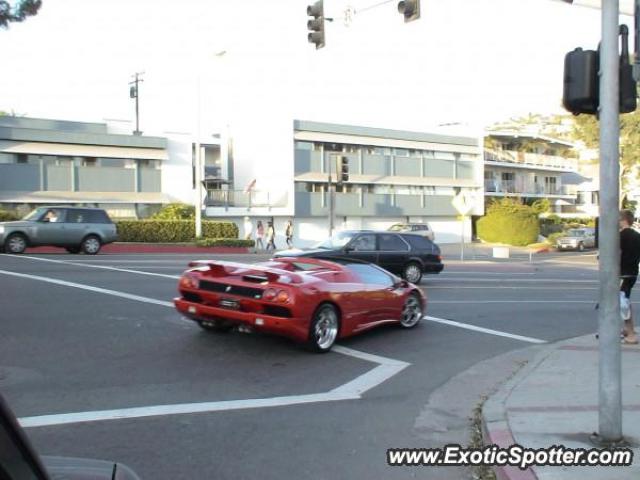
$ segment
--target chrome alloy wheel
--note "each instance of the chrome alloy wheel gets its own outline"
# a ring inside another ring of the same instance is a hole
[[[423,315],[422,308],[420,301],[415,294],[411,294],[406,300],[402,313],[402,317],[400,322],[403,328],[410,328],[415,326],[421,319]]]
[[[23,253],[26,248],[26,239],[22,235],[16,234],[18,235],[11,235],[6,244],[6,250],[10,253],[16,254]]]
[[[91,237],[86,239],[83,243],[83,250],[88,254],[93,254],[97,253],[100,249],[101,245],[100,240],[94,237]]]
[[[405,279],[411,283],[416,283],[420,281],[422,275],[421,268],[417,264],[413,263],[406,267],[404,273]]]
[[[314,336],[317,347],[321,350],[329,350],[334,343],[338,334],[338,317],[334,308],[328,305],[326,305],[317,313],[314,328]]]

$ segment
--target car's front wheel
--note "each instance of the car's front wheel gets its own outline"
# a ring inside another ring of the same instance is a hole
[[[585,250],[585,247],[583,243],[581,241],[578,245],[578,249],[581,253],[582,252]]]
[[[407,280],[409,282],[414,284],[418,284],[421,280],[423,274],[421,266],[415,262],[411,262],[404,266],[402,274],[403,279]]]
[[[94,235],[90,235],[85,238],[82,242],[80,248],[84,253],[89,255],[93,255],[97,254],[100,250],[102,245],[100,239]]]
[[[4,248],[7,253],[16,254],[20,254],[24,252],[27,246],[27,239],[24,235],[17,233],[10,235],[6,240],[4,244]]]
[[[318,307],[314,314],[310,325],[308,345],[313,351],[324,353],[330,351],[338,336],[339,328],[339,316],[336,307],[330,304],[323,304]]]
[[[419,323],[423,316],[423,310],[421,301],[417,294],[413,293],[406,298],[400,321],[400,325],[404,328],[413,328]]]

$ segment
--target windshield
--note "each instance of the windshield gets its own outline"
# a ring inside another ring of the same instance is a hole
[[[566,235],[568,236],[579,237],[585,236],[585,232],[584,230],[576,229],[570,229],[572,230],[568,230]]]
[[[37,208],[25,216],[22,220],[29,221],[37,221],[43,214],[46,209],[44,208]]]
[[[344,247],[355,236],[357,232],[340,232],[336,234],[317,245],[316,248],[331,249],[335,249]]]

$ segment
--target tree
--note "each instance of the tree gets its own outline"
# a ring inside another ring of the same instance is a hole
[[[23,22],[27,17],[36,15],[42,4],[42,0],[16,0],[13,7],[7,0],[0,0],[0,28],[8,28],[10,22]]]

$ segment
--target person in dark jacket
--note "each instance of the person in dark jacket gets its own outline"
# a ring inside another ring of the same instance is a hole
[[[640,261],[640,233],[631,228],[634,222],[634,216],[632,212],[628,210],[622,210],[620,213],[619,223],[620,227],[620,263],[621,285],[620,290],[629,301],[630,299],[631,291],[637,280],[639,269],[638,265]],[[624,321],[623,335],[624,335],[623,343],[628,344],[638,344],[638,339],[634,327],[632,312],[630,311],[629,318]]]

